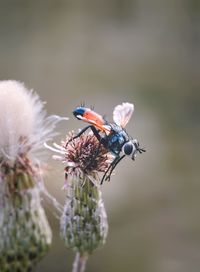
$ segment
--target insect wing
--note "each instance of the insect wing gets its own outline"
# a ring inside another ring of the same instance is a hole
[[[130,103],[126,102],[127,103],[122,103],[122,104],[115,107],[113,113],[113,119],[115,123],[123,128],[124,128],[129,121],[131,117],[134,110],[134,105]]]

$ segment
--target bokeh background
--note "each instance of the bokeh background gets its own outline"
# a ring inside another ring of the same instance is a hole
[[[132,271],[143,272],[198,272],[200,265],[200,217],[199,213],[200,197],[199,163],[200,149],[200,91],[200,2],[196,0],[114,0],[106,1],[88,0],[68,1],[56,0],[42,1],[20,0],[0,0],[0,79],[14,79],[22,81],[30,88],[35,89],[46,103],[48,114],[57,114],[70,117],[70,121],[61,124],[58,128],[60,134],[55,141],[59,142],[69,130],[81,128],[85,125],[73,118],[71,111],[84,100],[87,106],[94,105],[97,111],[106,115],[108,120],[112,120],[112,112],[115,105],[128,101],[135,104],[135,113],[127,127],[128,132],[139,140],[142,146],[146,146],[147,152],[134,162],[127,158],[118,166],[110,183],[105,183],[102,188],[109,221],[109,234],[106,245],[91,257],[87,266],[87,271],[104,272]],[[52,249],[36,268],[37,272],[70,271],[74,255],[65,248],[59,236],[59,221],[56,217],[50,204],[45,204],[54,235]],[[64,203],[65,192],[61,190],[64,178],[63,166],[49,158],[50,173],[45,182],[48,189],[59,202]]]

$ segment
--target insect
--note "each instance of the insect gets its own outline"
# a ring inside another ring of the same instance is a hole
[[[91,129],[93,133],[99,141],[99,149],[101,144],[110,152],[115,156],[113,160],[104,174],[102,178],[101,183],[102,184],[104,180],[110,180],[111,175],[117,164],[126,156],[130,156],[132,160],[135,160],[136,154],[144,152],[147,150],[140,148],[138,141],[129,136],[127,132],[125,131],[125,127],[129,121],[133,113],[134,109],[134,105],[129,103],[123,103],[115,107],[113,113],[113,123],[108,122],[105,118],[91,109],[83,106],[77,107],[73,112],[74,116],[79,120],[81,120],[89,124],[89,125],[82,129],[72,140],[79,137],[83,133],[88,129]],[[98,154],[98,148],[95,155],[94,153],[94,159]]]

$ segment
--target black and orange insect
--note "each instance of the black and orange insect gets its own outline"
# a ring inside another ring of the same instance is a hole
[[[89,125],[82,129],[72,140],[79,137],[83,133],[88,129],[91,129],[93,133],[99,141],[99,148],[101,143],[108,151],[112,153],[115,157],[104,174],[102,178],[101,183],[102,184],[104,180],[110,180],[111,175],[114,169],[119,162],[126,156],[130,156],[132,160],[135,160],[136,154],[139,153],[145,152],[146,150],[140,147],[138,141],[129,136],[127,132],[125,131],[125,127],[129,121],[131,117],[134,110],[134,105],[129,103],[124,103],[115,107],[113,113],[113,123],[111,123],[106,120],[102,116],[91,109],[83,106],[76,108],[73,112],[74,116],[78,119],[88,123]],[[95,155],[93,156],[98,156],[98,149]]]

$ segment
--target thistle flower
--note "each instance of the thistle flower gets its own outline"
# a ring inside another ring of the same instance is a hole
[[[45,213],[41,204],[39,184],[41,180],[41,176],[42,172],[39,159],[36,152],[40,150],[43,146],[43,142],[51,138],[53,129],[59,118],[53,117],[47,118],[43,103],[40,100],[37,94],[32,91],[28,91],[22,83],[15,81],[9,80],[7,81],[0,81],[0,271],[5,272],[9,271],[18,272],[31,271],[33,267],[47,251],[51,243],[52,237],[51,231]]]
[[[65,187],[67,195],[63,213],[61,219],[61,235],[65,242],[67,248],[71,249],[77,253],[73,269],[73,271],[84,271],[85,262],[87,258],[95,249],[104,244],[107,236],[108,228],[107,218],[100,189],[100,183],[99,172],[104,172],[109,165],[110,161],[107,151],[101,144],[99,147],[99,142],[93,134],[88,134],[84,133],[78,138],[72,140],[73,134],[69,134],[66,139],[67,140],[61,142],[61,145],[54,144],[55,149],[51,147],[49,148],[61,154],[59,155],[54,155],[53,158],[61,161],[66,164],[65,171]],[[98,149],[98,155],[96,153]]]

